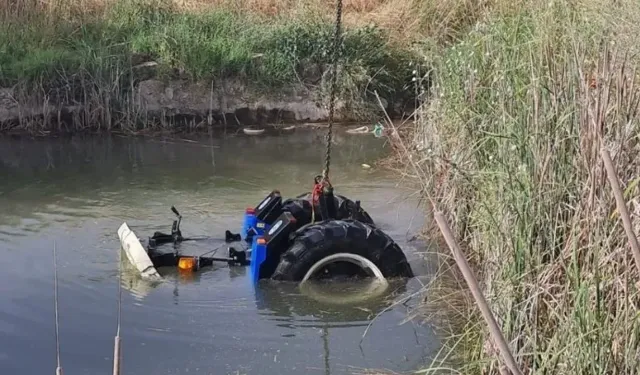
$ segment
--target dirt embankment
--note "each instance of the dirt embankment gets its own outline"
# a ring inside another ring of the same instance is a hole
[[[25,92],[15,88],[0,88],[0,129],[5,131],[18,130],[56,130],[86,128],[99,128],[110,129],[158,127],[184,127],[191,128],[224,126],[237,127],[256,125],[324,122],[328,120],[329,112],[326,94],[320,89],[300,83],[275,92],[265,92],[252,86],[250,82],[236,78],[230,78],[196,81],[185,79],[166,79],[155,74],[157,63],[149,61],[138,65],[132,69],[135,75],[131,87],[119,92],[98,92],[101,90],[82,90],[83,95],[75,95],[68,88],[55,89],[48,92],[36,91]],[[344,122],[367,121],[382,115],[382,108],[372,103],[366,103],[370,109],[369,113],[362,113],[363,102],[339,98],[336,103],[334,119]],[[410,102],[400,100],[390,103],[382,97],[385,110],[394,119],[410,113]]]

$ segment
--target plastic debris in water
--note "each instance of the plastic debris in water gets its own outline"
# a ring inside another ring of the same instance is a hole
[[[376,138],[380,138],[382,135],[384,130],[384,126],[379,123],[376,123],[373,130],[374,135]]]

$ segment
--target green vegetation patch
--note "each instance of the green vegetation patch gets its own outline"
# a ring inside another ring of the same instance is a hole
[[[303,20],[261,19],[250,15],[231,12],[221,9],[197,14],[178,12],[161,1],[145,2],[122,0],[101,17],[82,22],[46,16],[26,24],[18,20],[5,22],[0,27],[0,84],[4,86],[34,82],[56,85],[82,70],[95,77],[112,78],[115,71],[147,59],[159,63],[159,71],[166,76],[176,75],[194,80],[204,80],[225,77],[238,77],[252,81],[257,86],[274,89],[299,82],[304,69],[310,66],[317,66],[324,72],[331,60],[334,27],[330,20]],[[348,74],[343,82],[352,83],[351,89],[365,95],[364,87],[371,93],[376,89],[383,95],[401,92],[410,75],[408,63],[411,57],[406,50],[400,50],[389,44],[387,36],[381,29],[374,27],[345,30],[343,45],[343,72]]]

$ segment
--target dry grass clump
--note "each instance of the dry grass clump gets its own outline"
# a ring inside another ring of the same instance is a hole
[[[489,17],[459,42],[441,51],[433,60],[433,86],[416,115],[417,123],[407,132],[402,132],[401,164],[423,184],[424,193],[446,212],[481,281],[484,292],[519,363],[525,374],[637,374],[640,348],[640,273],[636,269],[599,153],[604,146],[610,152],[633,217],[636,233],[640,233],[640,86],[633,40],[640,28],[640,4],[626,1],[597,2],[581,1],[532,2],[518,12]],[[450,340],[451,355],[463,373],[498,373],[501,365],[484,329],[467,329]],[[449,309],[469,328],[482,321],[465,309]],[[417,72],[419,87],[423,72]]]
[[[510,2],[491,0],[343,0],[344,21],[347,26],[359,27],[374,24],[389,32],[393,40],[398,43],[411,44],[427,37],[440,41],[449,41],[465,32],[484,16],[491,9],[509,10],[515,6]],[[336,1],[314,0],[305,1],[293,0],[161,0],[166,6],[177,12],[199,13],[214,10],[226,10],[259,17],[270,23],[275,19],[295,19],[299,20],[320,19],[330,21],[334,18]],[[20,1],[8,0],[0,0],[0,18],[7,20],[18,18],[29,20],[44,15],[55,21],[62,19],[79,21],[103,16],[120,0],[51,0],[47,1],[31,0]],[[136,3],[157,3],[157,0],[140,0]]]

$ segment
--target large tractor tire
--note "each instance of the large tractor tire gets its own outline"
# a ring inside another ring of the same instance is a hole
[[[308,225],[295,233],[290,246],[283,254],[271,278],[275,280],[290,281],[301,281],[314,264],[328,256],[340,253],[349,253],[359,255],[374,263],[382,273],[385,278],[414,277],[413,272],[402,250],[387,234],[371,225],[355,220],[333,220]],[[327,272],[331,273],[335,271],[339,272],[356,273],[357,271],[348,265],[342,265],[335,263],[328,266],[337,266]]]

